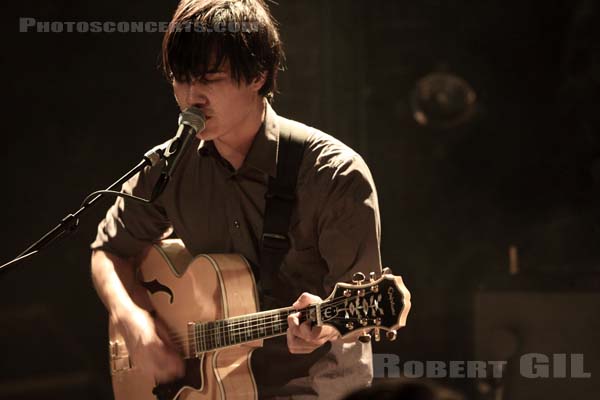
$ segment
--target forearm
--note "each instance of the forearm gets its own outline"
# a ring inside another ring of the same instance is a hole
[[[93,251],[91,263],[92,279],[98,294],[108,310],[112,322],[123,336],[131,359],[134,365],[138,365],[159,382],[166,382],[182,376],[185,371],[185,366],[169,337],[167,327],[148,313],[150,303],[145,288],[137,281],[135,271],[135,264],[129,260],[101,251]]]
[[[93,282],[99,297],[106,307],[111,317],[120,320],[128,316],[132,315],[141,308],[149,309],[148,304],[144,289],[137,281],[135,275],[135,267],[133,261],[99,250],[93,252],[91,260],[91,270]]]

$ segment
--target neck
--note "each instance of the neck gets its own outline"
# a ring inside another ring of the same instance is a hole
[[[194,339],[189,340],[190,345],[190,355],[195,356],[205,352],[268,338],[286,335],[288,327],[287,318],[290,314],[299,312],[291,307],[245,315],[222,320],[193,324],[188,334]],[[300,322],[308,320],[315,322],[317,306],[312,305],[300,311]]]
[[[265,101],[261,96],[257,101],[256,105],[252,107],[244,118],[242,124],[236,128],[236,132],[216,139],[214,141],[215,146],[221,156],[231,164],[236,170],[241,167],[251,146],[253,141],[259,130],[264,120],[266,108]]]

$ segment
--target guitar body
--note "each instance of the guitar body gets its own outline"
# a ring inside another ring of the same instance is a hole
[[[254,280],[250,266],[242,256],[229,254],[203,255],[192,258],[179,240],[167,240],[150,248],[143,256],[138,269],[138,278],[147,289],[153,310],[166,324],[186,363],[186,376],[180,380],[166,385],[157,385],[153,377],[145,373],[143,366],[135,365],[130,358],[122,336],[115,325],[109,325],[110,366],[115,400],[164,400],[253,399],[257,399],[257,391],[250,365],[251,352],[263,344],[260,340],[232,347],[198,354],[188,340],[190,334],[188,321],[213,321],[258,312],[259,304]]]
[[[411,307],[411,297],[400,276],[394,276],[387,267],[377,279],[375,271],[370,273],[369,282],[361,271],[354,274],[351,283],[338,282],[328,298],[299,310],[290,307],[258,312],[259,303],[252,271],[248,263],[242,256],[229,254],[203,255],[192,258],[179,240],[168,240],[149,248],[138,262],[137,278],[146,290],[147,298],[138,298],[140,305],[164,322],[173,343],[185,361],[185,376],[173,382],[158,385],[142,364],[137,366],[130,355],[118,326],[109,325],[109,352],[113,389],[116,400],[192,400],[257,399],[257,390],[250,364],[253,349],[262,346],[262,340],[287,334],[289,315],[298,313],[300,322],[308,321],[315,326],[329,325],[336,329],[343,339],[360,335],[360,340],[370,340],[369,329],[377,342],[383,330],[390,341],[395,339],[397,329],[404,327]]]

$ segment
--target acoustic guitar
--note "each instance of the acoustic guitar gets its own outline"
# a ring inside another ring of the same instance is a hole
[[[257,391],[250,364],[252,350],[263,345],[262,340],[286,334],[288,315],[298,311],[290,307],[258,312],[259,302],[251,267],[243,256],[231,254],[215,254],[192,257],[179,240],[166,240],[149,249],[142,257],[137,270],[138,278],[147,290],[154,312],[166,323],[173,340],[185,362],[185,377],[166,384],[157,384],[153,378],[131,360],[123,337],[114,324],[109,326],[109,359],[115,400],[170,400],[257,399]],[[355,274],[352,284],[338,283],[329,297],[300,311],[300,321],[308,320],[317,325],[331,325],[344,337],[355,335],[362,341],[370,339],[368,332],[372,330],[374,338],[379,341],[381,330],[385,331],[389,339],[395,339],[395,331],[405,325],[410,306],[410,294],[400,277],[391,275],[387,269],[377,280],[372,272],[368,281],[362,273]]]

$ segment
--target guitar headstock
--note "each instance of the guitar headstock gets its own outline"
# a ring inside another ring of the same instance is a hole
[[[353,274],[353,283],[338,283],[330,296],[321,303],[317,309],[317,323],[322,324],[329,324],[338,330],[342,336],[348,336],[357,332],[361,334],[360,341],[369,341],[370,337],[365,333],[373,328],[375,340],[380,341],[380,330],[385,330],[388,339],[395,340],[396,330],[406,325],[406,320],[411,306],[410,293],[404,284],[401,277],[392,275],[387,267],[381,277],[376,279],[374,273],[370,273],[370,278],[367,282],[364,274],[360,273]]]

